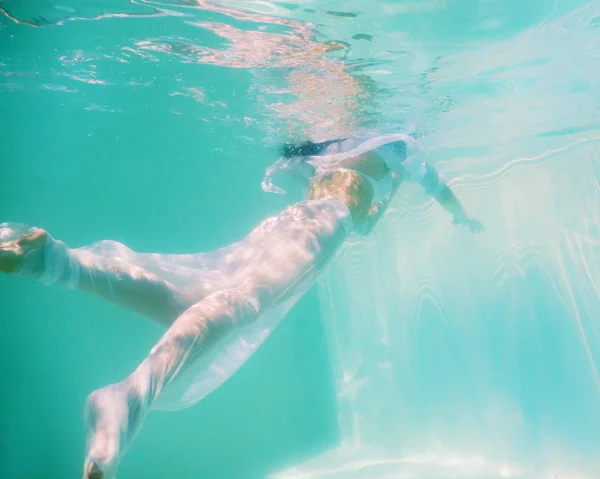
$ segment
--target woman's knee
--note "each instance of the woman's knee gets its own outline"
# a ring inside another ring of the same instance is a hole
[[[255,288],[244,286],[223,290],[214,293],[188,308],[177,320],[173,326],[180,325],[195,329],[201,328],[207,331],[214,331],[229,327],[235,327],[246,323],[259,315],[263,307],[263,301]]]

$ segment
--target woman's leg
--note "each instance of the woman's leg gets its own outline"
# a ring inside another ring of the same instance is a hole
[[[171,283],[139,266],[118,257],[106,257],[95,254],[89,251],[69,248],[62,242],[54,239],[44,230],[37,228],[31,228],[21,231],[4,223],[0,228],[0,271],[7,273],[25,275],[32,277],[46,284],[58,283],[93,293],[118,304],[142,314],[168,327],[191,303],[185,295]]]
[[[236,335],[238,328],[255,327],[266,335],[291,306],[312,284],[318,273],[333,256],[347,235],[344,219],[349,215],[342,205],[334,200],[324,200],[294,205],[272,220],[265,221],[231,251],[227,259],[227,264],[236,263],[237,286],[214,293],[195,304],[178,317],[140,366],[125,380],[93,392],[89,397],[87,405],[88,441],[84,472],[84,479],[112,479],[120,459],[139,430],[146,415],[163,390],[186,368],[195,362],[211,361],[212,354],[228,343],[229,333]],[[205,395],[219,385],[211,382],[200,394]],[[228,376],[240,364],[233,364],[223,376]],[[258,318],[270,318],[259,324],[253,324]],[[246,340],[245,329],[242,333],[242,340]]]
[[[229,332],[254,320],[263,308],[258,297],[246,288],[239,288],[215,293],[192,306],[179,316],[137,369],[124,380],[95,391],[89,396],[86,406],[86,415],[88,443],[84,471],[84,479],[108,479],[114,477],[118,463],[139,430],[151,406],[162,392],[184,368],[202,356]]]

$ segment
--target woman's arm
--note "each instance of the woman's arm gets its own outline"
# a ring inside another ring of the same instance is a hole
[[[478,221],[468,216],[459,200],[449,186],[447,186],[439,172],[432,165],[425,164],[426,173],[419,183],[424,189],[426,194],[433,196],[440,205],[454,217],[453,224],[462,224],[468,226],[473,233],[479,233],[485,229],[483,225]]]
[[[478,233],[484,230],[484,226],[477,220],[468,217],[462,205],[452,190],[447,185],[443,185],[439,191],[433,196],[439,204],[454,217],[453,224],[463,224],[469,227],[473,233]]]

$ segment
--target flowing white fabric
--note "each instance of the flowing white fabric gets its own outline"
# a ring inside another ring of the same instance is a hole
[[[137,253],[120,243],[112,241],[102,241],[83,248],[70,249],[61,241],[49,240],[43,252],[44,259],[40,264],[40,252],[33,251],[26,256],[14,273],[33,276],[45,284],[57,283],[94,292],[124,305],[156,303],[162,308],[162,296],[170,300],[173,292],[185,302],[169,322],[173,324],[161,339],[162,344],[168,340],[181,312],[195,308],[210,314],[221,311],[227,320],[224,334],[198,349],[193,344],[170,362],[181,362],[182,367],[174,371],[152,371],[139,388],[152,396],[142,401],[145,408],[174,409],[189,407],[220,386],[255,352],[296,302],[311,286],[321,270],[335,254],[352,228],[351,217],[346,206],[333,198],[302,202],[289,207],[277,216],[266,219],[241,241],[211,252],[188,254]],[[0,241],[8,241],[22,236],[29,229],[22,225],[0,224]]]
[[[288,191],[280,184],[282,176],[293,176],[308,184],[312,176],[337,167],[343,161],[376,149],[391,170],[402,171],[405,175],[407,181],[418,181],[425,175],[425,164],[422,144],[411,135],[404,133],[398,133],[364,138],[350,138],[329,145],[322,154],[304,157],[281,158],[268,168],[262,182],[262,189],[269,193],[284,194]],[[404,157],[394,153],[388,146],[400,141],[404,142],[406,146],[406,153]]]

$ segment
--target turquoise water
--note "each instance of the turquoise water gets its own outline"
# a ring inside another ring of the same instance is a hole
[[[451,219],[414,186],[403,187],[377,230],[368,238],[352,239],[318,285],[303,298],[268,341],[233,378],[197,406],[179,413],[152,413],[120,467],[118,477],[248,479],[257,478],[596,478],[600,473],[599,291],[600,169],[598,162],[598,58],[600,2],[594,1],[326,1],[68,2],[0,0],[0,94],[1,130],[0,220],[39,225],[74,247],[110,237],[141,251],[182,252],[210,250],[241,238],[264,217],[277,213],[296,197],[265,194],[260,187],[265,168],[277,158],[277,146],[286,139],[412,128],[423,133],[430,162],[444,173],[470,213],[484,222],[488,230],[478,237],[451,225]],[[120,379],[135,367],[160,336],[162,330],[140,317],[91,296],[18,278],[0,277],[0,358],[2,365],[0,404],[0,478],[80,477],[84,453],[83,406],[87,393]]]

